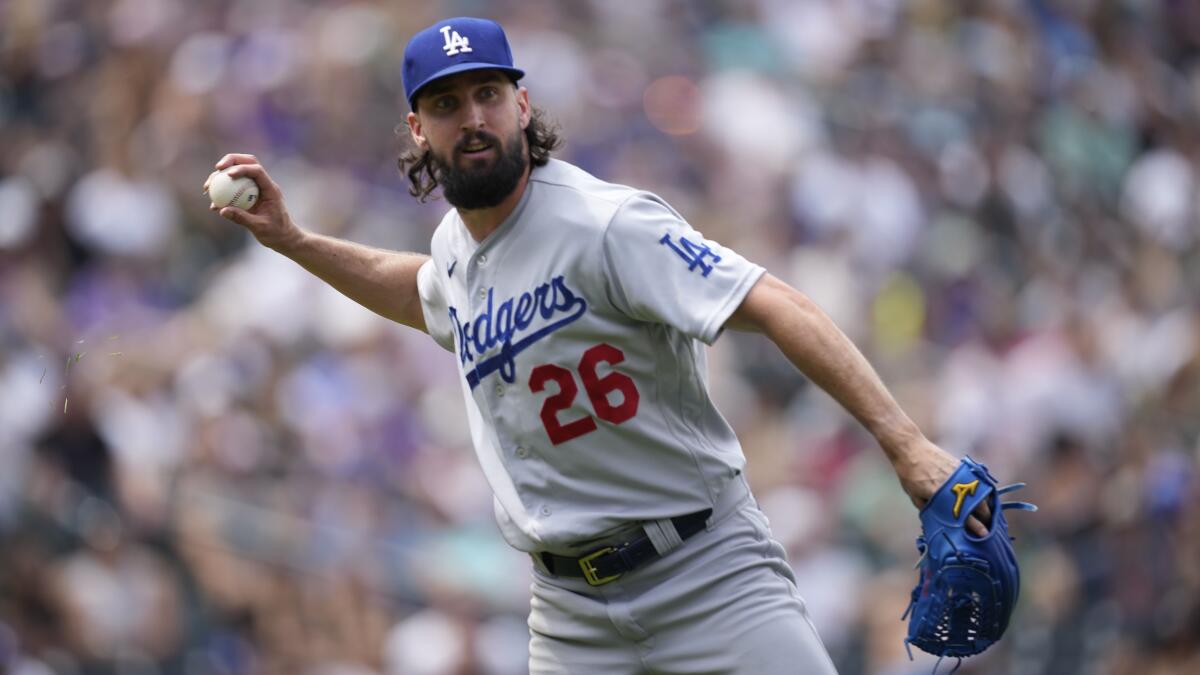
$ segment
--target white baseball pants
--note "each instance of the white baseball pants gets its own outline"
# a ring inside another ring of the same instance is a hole
[[[591,588],[583,579],[550,576],[535,563],[530,616],[530,670],[532,675],[755,675],[836,674],[835,668],[807,614],[782,546],[772,539],[767,520],[743,486],[737,486],[744,497],[736,503],[716,510],[707,530],[698,533],[674,551],[606,585]]]

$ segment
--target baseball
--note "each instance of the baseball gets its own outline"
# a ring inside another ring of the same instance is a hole
[[[234,178],[229,177],[227,170],[212,173],[207,182],[206,192],[212,203],[219,208],[227,206],[232,206],[248,210],[256,204],[259,196],[259,189],[256,183],[250,178],[245,176]]]

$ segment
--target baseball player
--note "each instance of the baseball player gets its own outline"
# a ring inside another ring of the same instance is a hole
[[[495,516],[507,542],[532,556],[530,671],[537,674],[708,673],[831,673],[835,669],[807,615],[785,556],[746,485],[743,450],[706,392],[705,350],[726,328],[764,333],[808,377],[827,391],[875,435],[914,504],[922,505],[959,464],[930,441],[900,409],[858,350],[810,300],[740,255],[697,232],[663,200],[645,191],[605,182],[549,155],[557,141],[533,109],[501,26],[488,20],[453,17],[415,34],[405,49],[403,75],[414,152],[400,160],[420,198],[439,186],[450,208],[433,235],[430,256],[381,250],[305,231],[290,220],[280,190],[253,155],[229,154],[215,166],[258,181],[262,197],[252,213],[227,206],[219,214],[247,228],[263,244],[287,256],[352,299],[385,317],[420,330],[456,355],[474,448],[494,494]]]

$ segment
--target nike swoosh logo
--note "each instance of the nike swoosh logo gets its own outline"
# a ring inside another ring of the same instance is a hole
[[[448,277],[452,277],[455,268],[457,264],[457,260],[455,258],[448,267]]]

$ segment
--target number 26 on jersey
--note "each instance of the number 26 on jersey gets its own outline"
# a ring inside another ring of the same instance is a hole
[[[601,362],[613,366],[624,361],[625,355],[621,350],[603,342],[584,351],[577,368],[578,375],[597,418],[613,424],[620,424],[634,417],[637,413],[640,397],[634,381],[627,375],[613,371],[601,377],[596,371]],[[534,393],[542,392],[552,382],[557,385],[558,392],[548,397],[543,403],[540,416],[551,443],[557,445],[594,431],[598,428],[595,418],[587,414],[577,419],[561,421],[558,414],[572,406],[579,392],[575,374],[563,367],[552,364],[543,364],[532,369],[529,384]],[[613,403],[612,394],[616,394],[620,401]]]

